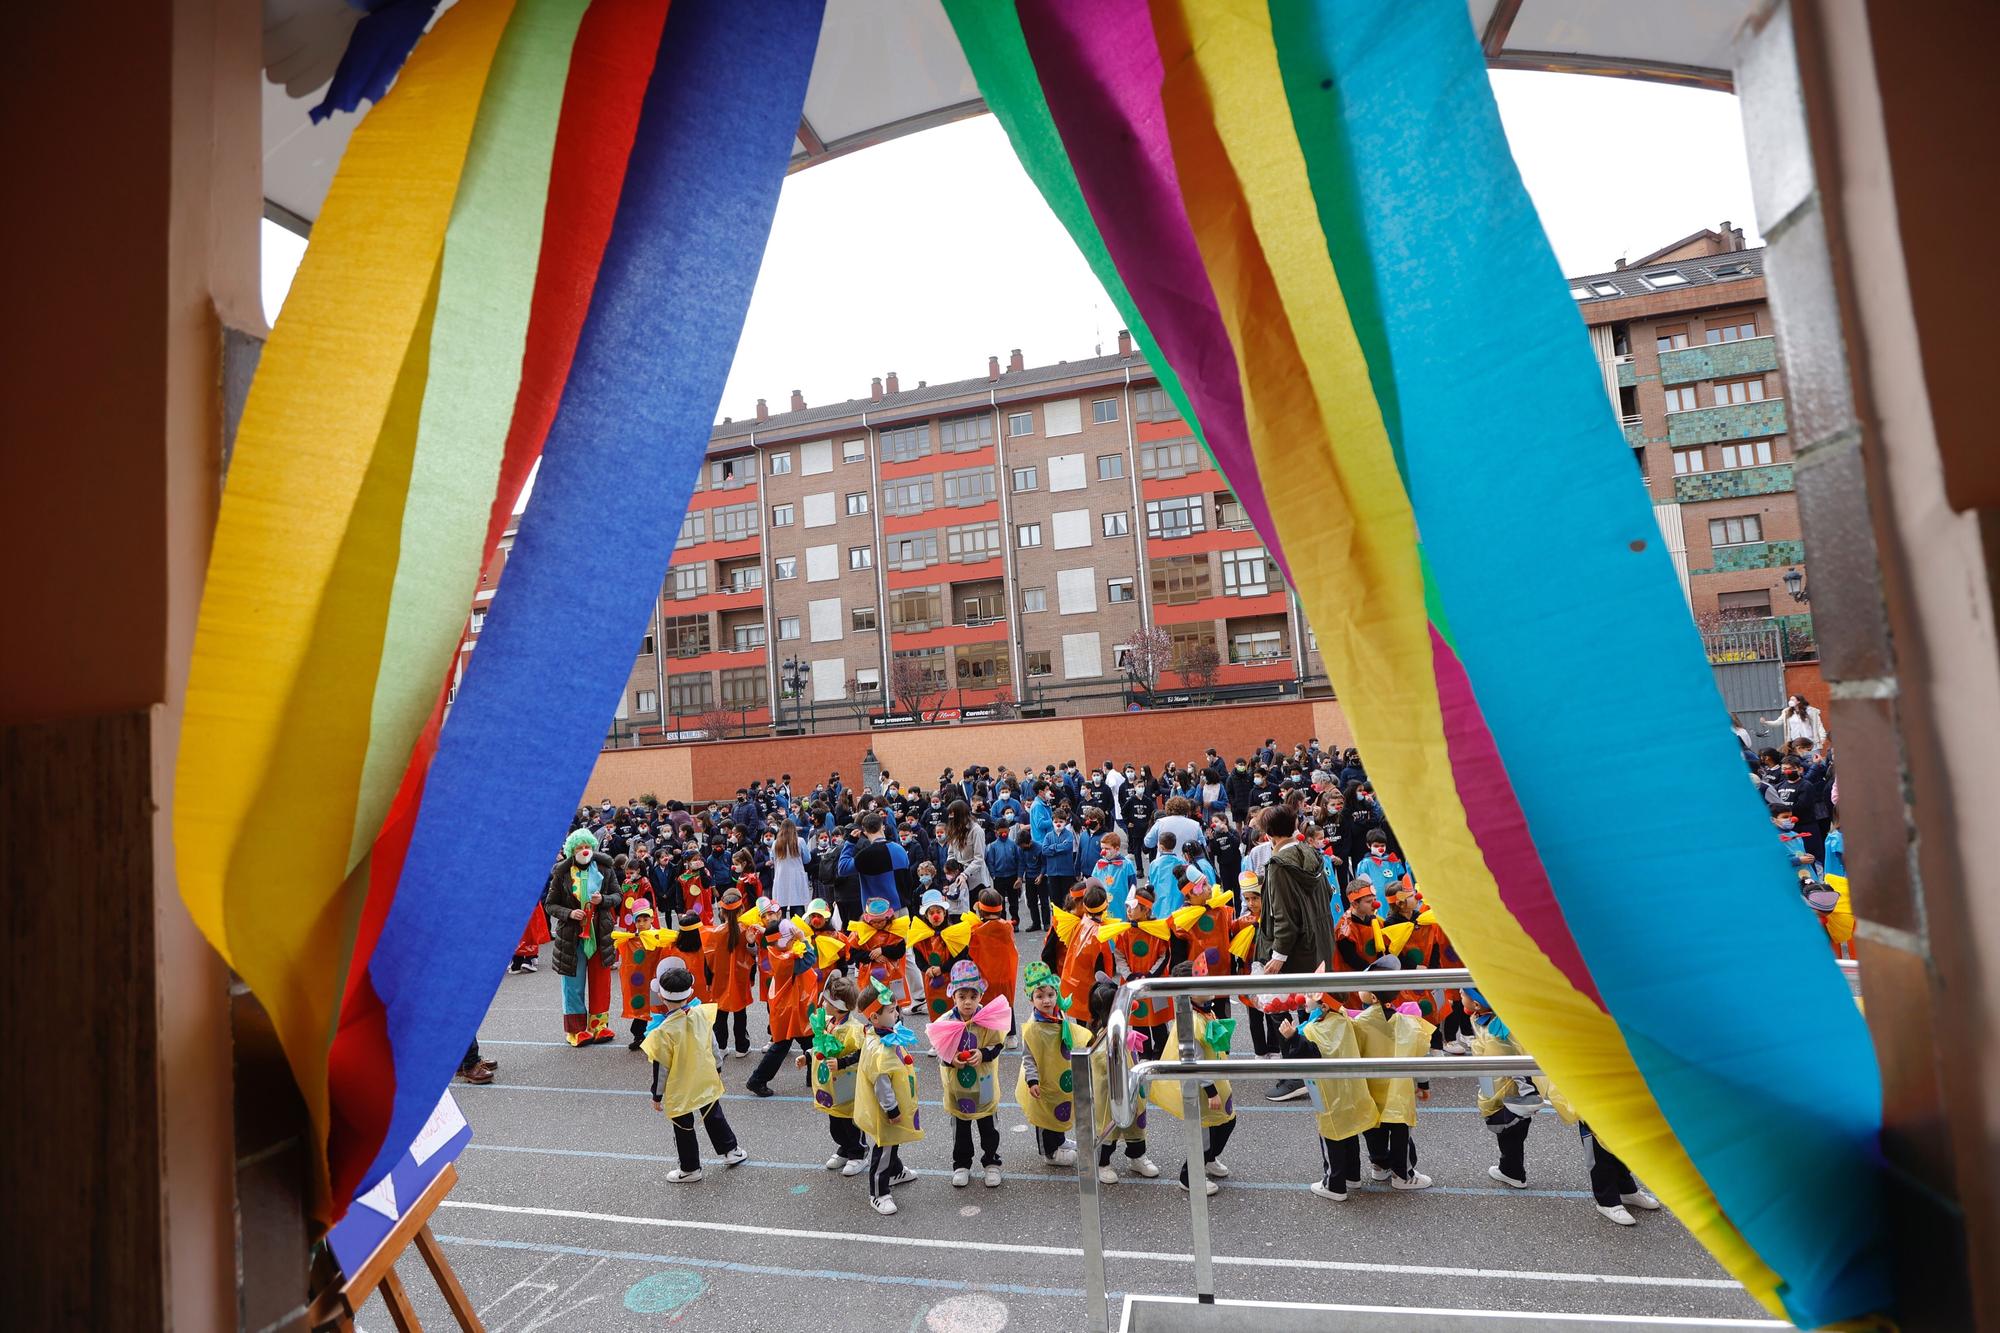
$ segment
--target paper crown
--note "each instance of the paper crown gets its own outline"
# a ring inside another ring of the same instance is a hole
[[[1238,877],[1239,889],[1244,892],[1262,892],[1259,877],[1255,870],[1243,870]]]
[[[831,919],[832,909],[824,898],[814,898],[807,906],[805,911],[806,917],[818,916]]]
[[[886,898],[877,897],[867,899],[863,906],[863,917],[870,917],[887,916],[890,912],[890,904]]]
[[[1054,971],[1045,963],[1038,960],[1029,965],[1024,976],[1024,988],[1031,993],[1040,988],[1059,989],[1058,979]]]
[[[920,911],[929,911],[932,907],[943,908],[949,911],[949,905],[940,890],[933,889],[925,892],[920,901]]]
[[[952,965],[949,975],[948,990],[954,993],[963,989],[973,989],[983,994],[986,989],[986,984],[977,964],[970,959],[961,959]]]

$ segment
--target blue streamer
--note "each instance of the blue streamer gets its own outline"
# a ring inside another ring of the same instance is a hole
[[[440,0],[374,0],[365,16],[356,25],[322,101],[308,112],[315,125],[337,111],[355,113],[363,100],[379,103],[428,27]]]
[[[430,1114],[488,1008],[522,919],[540,894],[592,766],[665,572],[742,326],[798,122],[822,19],[823,0],[673,0],[590,310],[501,587],[432,764],[406,865],[369,973],[384,1007],[397,1080],[387,1138],[360,1186],[367,1190],[396,1162]],[[609,524],[601,520],[606,476],[653,505],[647,524]]]

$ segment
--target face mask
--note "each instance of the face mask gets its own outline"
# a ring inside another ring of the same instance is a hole
[[[932,882],[933,876],[927,874],[919,876],[920,883],[927,885]]]

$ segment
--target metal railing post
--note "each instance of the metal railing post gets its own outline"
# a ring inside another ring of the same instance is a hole
[[[1201,1080],[1181,1081],[1179,1092],[1182,1112],[1187,1131],[1187,1185],[1191,1214],[1191,1235],[1195,1264],[1196,1299],[1200,1304],[1212,1304],[1215,1297],[1204,1156],[1206,1136],[1202,1124],[1202,1112],[1205,1108]],[[1183,1003],[1177,1006],[1175,1019],[1179,1059],[1185,1064],[1200,1059],[1202,1052],[1195,1035],[1192,1004]]]
[[[1090,1066],[1090,1048],[1072,1052],[1069,1058],[1076,1112],[1077,1166],[1085,1275],[1086,1322],[1089,1333],[1108,1333],[1110,1322],[1106,1285],[1100,1199],[1101,1185],[1097,1177],[1098,1139],[1095,1122],[1097,1112],[1095,1091]]]

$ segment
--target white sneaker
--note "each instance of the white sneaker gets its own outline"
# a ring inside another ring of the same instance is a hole
[[[1487,1174],[1494,1180],[1515,1189],[1526,1189],[1527,1181],[1523,1179],[1516,1179],[1506,1175],[1498,1165],[1489,1166]]]
[[[1349,1196],[1346,1192],[1333,1190],[1322,1182],[1313,1182],[1310,1187],[1311,1192],[1320,1197],[1337,1202],[1344,1202],[1348,1200]]]
[[[732,1048],[727,1053],[727,1058],[744,1059],[748,1059],[748,1051],[737,1050]]]
[[[867,1170],[865,1159],[850,1159],[840,1168],[840,1172],[843,1177],[850,1177],[862,1174]]]
[[[1204,1179],[1204,1193],[1208,1196],[1213,1196],[1219,1192],[1219,1186],[1212,1180]],[[1189,1185],[1184,1181],[1176,1181],[1179,1186],[1183,1191],[1189,1190]]]
[[[1045,1158],[1050,1164],[1060,1167],[1066,1167],[1073,1166],[1078,1158],[1074,1147],[1068,1144],[1064,1145]]]
[[[1099,1168],[1097,1174],[1098,1180],[1104,1184],[1118,1183],[1119,1177],[1114,1167],[1107,1164]]]
[[[1445,1054],[1461,1056],[1470,1054],[1470,1049],[1462,1039],[1454,1038],[1442,1044],[1441,1049]]]
[[[825,1169],[831,1171],[840,1171],[848,1164],[848,1160],[837,1153],[826,1160]]]
[[[970,1184],[970,1170],[966,1168],[955,1168],[952,1173],[951,1184],[954,1188],[964,1188]]]
[[[984,1171],[983,1182],[986,1187],[991,1188],[998,1187],[1002,1182],[1003,1177],[1000,1167],[996,1165],[986,1166]]]
[[[1146,1178],[1157,1178],[1160,1174],[1160,1168],[1148,1155],[1130,1161],[1131,1168],[1139,1175]]]
[[[743,1163],[747,1158],[747,1151],[738,1146],[724,1155],[723,1161],[726,1168],[733,1168]]]
[[[1620,1194],[1621,1203],[1629,1207],[1649,1211],[1659,1210],[1662,1206],[1658,1199],[1642,1188],[1631,1193]]]
[[[1430,1187],[1433,1183],[1430,1177],[1420,1172],[1413,1172],[1408,1178],[1392,1177],[1390,1182],[1393,1189],[1409,1191],[1423,1190]]]
[[[1018,1034],[1010,1034],[1005,1038],[1004,1047],[1007,1050],[1020,1050],[1020,1039]]]
[[[1369,1180],[1378,1182],[1390,1179],[1392,1173],[1388,1169],[1376,1166],[1371,1162],[1365,1166],[1366,1173]]]
[[[685,1171],[676,1168],[666,1173],[665,1179],[671,1183],[688,1183],[700,1181],[703,1177],[702,1170]]]
[[[767,1042],[758,1048],[757,1053],[761,1054],[768,1053],[771,1048],[771,1043]]]
[[[880,1197],[871,1197],[871,1205],[878,1214],[885,1215],[893,1215],[898,1211],[896,1203],[891,1196],[885,1195]]]
[[[1205,1163],[1205,1173],[1211,1177],[1222,1178],[1228,1178],[1231,1174],[1230,1170],[1225,1163],[1219,1159]]]
[[[899,1171],[897,1175],[891,1178],[889,1183],[892,1187],[916,1182],[917,1176],[913,1171],[906,1168]]]
[[[1598,1212],[1608,1220],[1620,1226],[1636,1226],[1636,1220],[1622,1203],[1613,1206],[1596,1205]]]

